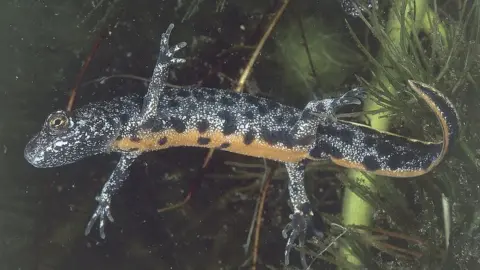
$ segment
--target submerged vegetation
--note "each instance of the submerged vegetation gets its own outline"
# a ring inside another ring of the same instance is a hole
[[[368,269],[421,269],[472,269],[478,267],[479,249],[477,238],[478,232],[478,209],[479,189],[474,176],[477,172],[478,165],[472,153],[479,139],[469,140],[465,137],[465,130],[473,129],[471,120],[466,112],[475,108],[465,106],[465,98],[471,97],[475,100],[479,76],[479,37],[480,31],[478,2],[461,1],[440,5],[439,1],[396,1],[385,7],[387,16],[375,9],[363,15],[362,20],[380,45],[376,53],[368,49],[350,26],[351,32],[370,64],[370,75],[359,79],[370,91],[370,102],[366,103],[364,109],[369,124],[378,130],[405,130],[398,125],[400,119],[405,127],[418,125],[424,128],[410,130],[415,137],[427,136],[430,140],[436,138],[431,127],[432,120],[420,107],[412,109],[411,95],[406,95],[405,80],[412,79],[421,81],[436,87],[451,98],[459,109],[464,124],[463,135],[458,143],[458,151],[450,156],[449,160],[434,173],[405,181],[369,175],[352,170],[347,173],[348,177],[338,177],[346,187],[343,196],[343,207],[342,220],[334,216],[327,218],[331,223],[332,234],[311,253],[344,268],[355,268],[362,265]],[[448,11],[440,7],[451,7]]]

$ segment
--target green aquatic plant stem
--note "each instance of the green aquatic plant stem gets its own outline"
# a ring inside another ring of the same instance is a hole
[[[396,0],[392,5],[386,27],[385,31],[388,37],[386,37],[388,42],[381,42],[383,46],[380,51],[377,60],[383,67],[392,66],[389,59],[394,59],[401,56],[402,47],[402,38],[408,38],[415,29],[431,30],[431,28],[424,27],[425,15],[428,11],[428,1],[424,0]],[[372,222],[373,207],[351,190],[346,188],[343,200],[343,207],[342,214],[344,225],[357,225],[370,226]],[[385,89],[395,96],[396,91],[384,71],[380,69],[373,73],[376,74],[371,86],[381,89]],[[376,176],[372,175],[367,176],[363,173],[356,170],[350,169],[347,174],[350,179],[370,190],[374,190],[372,179]],[[390,125],[390,118],[387,116],[388,112],[369,116],[371,126],[375,129],[380,130],[388,130]],[[342,248],[341,253],[349,263],[360,266],[361,262],[349,248]],[[383,108],[369,97],[364,106],[364,111],[375,111]],[[400,77],[393,72],[388,75],[395,77]],[[409,34],[405,37],[402,33]]]

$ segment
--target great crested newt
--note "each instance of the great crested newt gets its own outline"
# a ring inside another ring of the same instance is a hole
[[[285,253],[285,263],[288,264],[290,251],[297,238],[300,246],[305,245],[305,236],[307,229],[312,227],[312,211],[304,186],[304,170],[307,160],[329,160],[341,166],[392,177],[415,177],[429,172],[440,163],[451,148],[459,132],[459,119],[455,108],[447,98],[431,86],[415,81],[408,81],[408,85],[433,110],[442,128],[443,142],[426,142],[376,130],[361,124],[338,119],[334,116],[338,109],[350,104],[361,104],[366,92],[361,88],[350,90],[341,97],[312,101],[302,110],[252,95],[225,90],[199,87],[170,88],[166,86],[169,67],[186,60],[173,57],[175,53],[187,45],[183,42],[169,48],[169,37],[173,28],[172,23],[161,37],[159,56],[146,95],[121,97],[108,101],[92,103],[70,112],[60,110],[49,115],[39,133],[32,138],[25,148],[24,156],[29,163],[38,168],[55,167],[71,163],[92,155],[116,152],[121,154],[120,160],[97,198],[98,206],[84,232],[88,234],[98,219],[100,237],[105,238],[104,230],[107,219],[114,222],[110,211],[111,199],[128,177],[128,169],[138,156],[145,152],[180,146],[213,148],[249,156],[274,160],[285,163],[289,178],[289,194],[293,209],[293,214],[283,233],[288,238]],[[305,253],[301,253],[302,264],[306,264]]]

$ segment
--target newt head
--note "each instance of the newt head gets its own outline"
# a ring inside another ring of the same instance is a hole
[[[40,132],[33,137],[28,143],[24,152],[24,156],[29,163],[38,168],[55,167],[75,162],[85,157],[107,152],[108,146],[119,134],[121,127],[121,122],[119,117],[113,117],[105,110],[98,106],[86,106],[72,112],[56,111],[48,116]]]

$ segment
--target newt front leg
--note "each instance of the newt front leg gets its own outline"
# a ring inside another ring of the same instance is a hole
[[[185,62],[185,60],[180,58],[174,58],[174,53],[186,46],[186,42],[182,42],[170,48],[168,44],[170,35],[174,25],[170,24],[166,31],[161,35],[160,51],[147,92],[143,100],[143,105],[137,121],[127,127],[127,132],[137,131],[141,130],[143,124],[148,121],[156,118],[159,104],[159,98],[163,91],[168,77],[168,69],[170,65]],[[99,219],[99,229],[101,238],[105,238],[105,234],[104,229],[107,218],[113,223],[113,218],[110,211],[111,198],[120,188],[128,177],[128,170],[130,166],[141,153],[133,151],[123,153],[115,169],[104,186],[100,195],[95,198],[98,202],[98,206],[91,218],[85,230],[85,234],[89,234],[96,220]]]
[[[131,165],[140,154],[134,153],[123,153],[116,167],[110,176],[107,182],[105,183],[99,196],[96,197],[98,204],[97,208],[89,221],[85,230],[85,235],[88,235],[90,232],[97,219],[99,219],[99,231],[101,239],[105,239],[105,226],[107,219],[114,223],[113,217],[110,210],[111,200],[112,198],[118,191],[122,186],[124,182],[128,177],[129,173],[129,169]]]
[[[165,88],[166,82],[168,78],[168,72],[171,65],[185,62],[185,59],[181,58],[175,58],[173,54],[187,46],[186,42],[181,42],[170,48],[168,44],[171,32],[175,24],[170,24],[166,31],[161,35],[160,51],[147,92],[144,98],[141,116],[138,123],[143,124],[157,116],[157,110],[159,103],[159,98]]]

